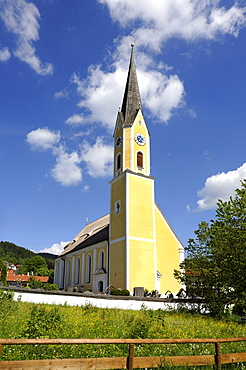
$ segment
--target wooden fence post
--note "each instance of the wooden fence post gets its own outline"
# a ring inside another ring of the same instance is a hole
[[[134,352],[134,344],[129,344],[129,354],[127,360],[127,369],[129,370],[133,370],[133,366]]]
[[[217,370],[221,370],[221,359],[220,344],[221,343],[217,342],[215,344],[215,360],[216,368]]]
[[[2,355],[2,345],[0,343],[0,358]]]

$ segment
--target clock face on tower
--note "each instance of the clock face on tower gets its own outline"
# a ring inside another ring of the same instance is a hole
[[[146,140],[144,136],[140,133],[137,133],[135,136],[135,140],[137,144],[142,146],[146,144]]]
[[[118,148],[119,148],[122,142],[122,136],[118,136],[115,142],[115,147]]]

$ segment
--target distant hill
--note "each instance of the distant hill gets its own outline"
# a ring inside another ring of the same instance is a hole
[[[57,256],[59,255],[55,255],[50,253],[44,253],[40,252],[42,253],[37,253],[37,255],[42,256],[44,258],[45,258],[47,265],[49,269],[54,269],[55,258],[59,257]]]
[[[49,259],[53,260],[57,258],[59,256],[54,254],[48,253],[43,252],[45,253],[43,253],[41,252],[36,254],[39,255],[45,258],[45,259]]]
[[[23,247],[18,246],[13,243],[5,241],[1,241],[0,244],[0,259],[16,264],[21,264],[25,261],[24,260],[32,257],[36,255],[39,255],[45,258],[47,264],[49,269],[54,268],[54,259],[58,256],[50,253],[36,253],[27,249]]]
[[[0,258],[5,260],[9,262],[15,263],[19,263],[18,261],[16,262],[12,262],[12,260],[20,260],[28,258],[30,258],[36,255],[37,254],[23,247],[20,247],[16,245],[13,243],[5,241],[1,241],[0,244]]]

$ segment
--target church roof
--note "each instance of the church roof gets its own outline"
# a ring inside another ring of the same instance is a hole
[[[127,81],[126,85],[122,104],[121,111],[123,113],[124,121],[125,121],[124,125],[128,126],[133,124],[134,120],[139,109],[143,110],[142,109],[142,106],[140,94],[137,77],[135,64],[134,59],[134,46],[132,43],[132,49],[129,67]]]
[[[61,257],[68,253],[69,253],[76,250],[81,249],[87,246],[92,245],[104,240],[107,240],[109,235],[109,229],[110,215],[108,214],[86,225],[75,237],[71,242],[69,242],[62,252],[59,257]]]

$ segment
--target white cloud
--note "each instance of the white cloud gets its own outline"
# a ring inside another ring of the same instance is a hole
[[[198,208],[197,206],[197,211],[202,211],[212,209],[216,206],[218,199],[225,201],[229,200],[230,196],[233,196],[236,188],[240,188],[240,181],[246,178],[246,162],[242,166],[235,170],[226,172],[219,173],[208,178],[206,180],[204,187],[198,191],[198,195],[201,199],[197,201]]]
[[[83,124],[85,121],[85,117],[84,119],[83,115],[79,114],[75,114],[71,116],[66,120],[66,123],[72,126],[75,126]]]
[[[148,108],[151,115],[162,122],[167,122],[171,118],[173,110],[178,108],[183,105],[184,88],[183,84],[180,80],[177,75],[172,75],[168,77],[162,74],[158,71],[151,71],[147,72],[145,71],[139,73],[139,83],[142,88],[141,88],[144,107]]]
[[[27,138],[26,140],[33,150],[39,150],[44,151],[48,149],[52,149],[55,145],[59,143],[61,136],[60,131],[54,131],[47,129],[49,128],[43,127],[45,128],[39,128],[36,130],[34,130],[27,134]]]
[[[55,99],[68,98],[70,93],[69,92],[67,88],[65,88],[60,91],[55,93],[54,96]]]
[[[104,177],[109,176],[113,174],[113,146],[108,145],[103,143],[103,137],[98,137],[95,144],[91,146],[87,141],[84,141],[82,148],[82,158],[85,163],[86,161],[87,169],[88,173],[93,177]]]
[[[66,123],[73,125],[84,123],[101,123],[111,131],[115,125],[116,113],[118,108],[121,104],[127,75],[127,68],[129,57],[129,47],[128,54],[125,59],[121,53],[122,49],[122,43],[115,54],[116,61],[112,64],[111,69],[114,71],[109,73],[102,71],[101,66],[91,66],[86,80],[80,80],[78,75],[74,74],[71,80],[77,87],[77,91],[81,98],[78,105],[84,112],[80,114],[75,114],[67,119]],[[154,117],[160,122],[166,122],[171,118],[173,110],[182,106],[184,93],[184,87],[177,75],[172,75],[168,76],[161,73],[160,71],[146,68],[154,62],[146,57],[143,53],[139,53],[137,57],[139,68],[137,72],[140,89],[144,107],[148,112],[150,116]],[[167,71],[166,65],[161,66]]]
[[[64,249],[64,247],[70,242],[65,242],[61,241],[60,243],[55,243],[49,248],[45,248],[41,250],[40,249],[40,253],[52,253],[50,254],[60,255]]]
[[[11,55],[11,54],[8,48],[6,47],[1,50],[0,51],[0,60],[1,62],[5,62],[10,59]]]
[[[98,137],[94,145],[91,145],[85,140],[81,148],[82,152],[81,154],[75,151],[68,153],[65,145],[59,144],[60,142],[61,135],[59,131],[52,131],[47,128],[40,128],[29,133],[28,132],[26,140],[33,150],[38,150],[42,151],[50,149],[52,153],[56,158],[56,162],[50,173],[53,178],[62,185],[65,186],[78,185],[82,180],[82,173],[83,171],[80,165],[82,161],[86,164],[88,174],[95,178],[98,177],[104,177],[112,175],[113,147],[104,143],[102,137]],[[89,186],[85,185],[83,189],[84,193],[89,190]]]
[[[85,185],[82,190],[84,192],[88,192],[90,190],[90,186],[89,185]]]
[[[59,147],[53,149],[53,154],[57,156],[55,165],[51,171],[51,174],[53,178],[64,186],[76,185],[82,181],[82,169],[78,166],[82,160],[79,156],[77,152],[67,153],[62,145]]]
[[[205,39],[214,39],[220,34],[230,34],[236,37],[241,27],[245,26],[245,14],[246,8],[238,6],[236,0],[233,6],[227,9],[219,5],[220,0],[145,0],[98,0],[99,2],[108,6],[111,16],[115,21],[119,22],[121,26],[125,27],[130,25],[133,29],[134,21],[138,21],[140,25],[132,34],[136,41],[138,46],[143,45],[158,52],[161,48],[164,41],[171,38],[176,37],[191,41],[202,38]]]
[[[36,50],[33,43],[39,40],[39,24],[40,14],[38,8],[33,3],[27,2],[24,0],[2,0],[0,3],[0,17],[4,23],[8,31],[12,33],[16,36],[16,50],[13,51],[14,55],[22,61],[27,63],[37,73],[41,75],[53,74],[53,68],[51,64],[43,64],[40,59],[36,54]]]
[[[126,78],[126,70],[122,70],[120,67],[116,68],[114,72],[109,73],[102,71],[100,66],[90,66],[88,76],[85,80],[80,80],[78,75],[74,74],[71,81],[76,84],[78,93],[81,99],[78,105],[83,111],[83,113],[79,115],[75,114],[67,120],[67,123],[74,123],[80,121],[79,123],[97,123],[101,122],[103,125],[112,130],[114,126],[118,107],[121,103],[122,95]]]
[[[240,7],[235,1],[233,7],[222,7],[219,0],[108,0],[97,0],[102,4],[107,5],[113,20],[119,22],[122,27],[129,27],[133,30],[131,34],[136,41],[136,56],[138,71],[138,79],[145,112],[160,122],[167,123],[176,110],[184,105],[184,97],[185,93],[183,83],[176,74],[170,75],[172,66],[166,66],[163,62],[156,64],[150,56],[150,50],[159,53],[167,40],[171,38],[182,38],[188,41],[193,41],[201,39],[215,40],[219,36],[226,34],[237,36],[239,31],[246,23],[246,7]],[[76,84],[80,100],[78,106],[83,113],[73,115],[67,119],[66,123],[73,125],[86,123],[91,124],[100,123],[109,129],[113,129],[115,122],[116,111],[122,101],[122,93],[124,88],[129,58],[129,47],[130,39],[129,35],[123,37],[119,36],[115,41],[117,46],[116,50],[112,55],[112,63],[106,72],[100,65],[90,66],[87,79],[81,80],[76,73],[71,77],[71,82]],[[148,55],[142,51],[148,47]]]

